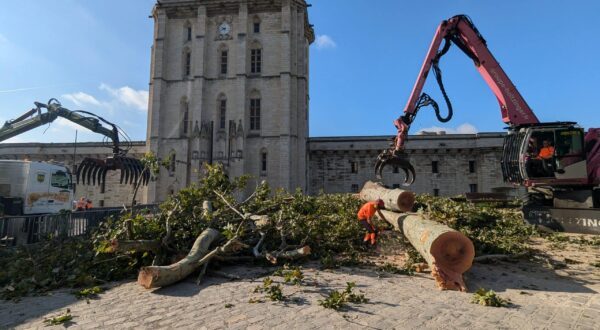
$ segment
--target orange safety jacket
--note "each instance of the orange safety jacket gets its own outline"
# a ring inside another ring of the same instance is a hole
[[[78,200],[76,204],[76,209],[85,209],[86,205],[86,202],[82,200]]]
[[[538,156],[543,159],[547,159],[552,157],[554,154],[554,147],[550,146],[548,147],[543,147],[540,151]]]
[[[367,202],[360,208],[357,215],[359,220],[366,220],[371,218],[375,215],[376,211],[376,202]]]

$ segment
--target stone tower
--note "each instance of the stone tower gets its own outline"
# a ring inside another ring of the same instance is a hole
[[[249,173],[257,180],[267,180],[271,186],[292,190],[298,187],[306,190],[307,178],[308,95],[308,80],[309,46],[314,39],[314,33],[308,19],[305,0],[159,0],[154,8],[154,38],[152,53],[147,142],[149,149],[163,159],[171,159],[168,170],[163,169],[157,181],[148,187],[148,202],[164,200],[166,196],[198,180],[204,163],[222,163],[231,177]]]

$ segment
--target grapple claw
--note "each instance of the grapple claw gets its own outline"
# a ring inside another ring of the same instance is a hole
[[[94,184],[103,185],[106,180],[107,171],[116,170],[120,170],[120,178],[119,180],[121,184],[136,184],[141,175],[141,183],[145,185],[149,182],[150,174],[145,171],[142,163],[137,159],[116,155],[105,160],[90,158],[84,158],[76,171],[77,183],[79,183],[81,178],[82,184]]]
[[[403,184],[405,186],[410,186],[414,182],[415,178],[415,170],[405,154],[391,150],[385,150],[378,156],[375,167],[375,173],[378,180],[382,180],[382,173],[385,166],[390,165],[397,167],[403,170],[405,174],[405,180]]]

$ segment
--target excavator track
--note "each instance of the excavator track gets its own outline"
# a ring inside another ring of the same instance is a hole
[[[533,225],[546,227],[552,230],[572,233],[591,234],[600,235],[600,209],[588,208],[555,208],[547,206],[535,205],[525,205],[523,208],[523,215],[526,221]]]

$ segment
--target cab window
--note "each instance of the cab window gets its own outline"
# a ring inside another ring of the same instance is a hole
[[[556,153],[558,157],[564,156],[581,155],[583,152],[583,135],[582,130],[578,129],[570,129],[568,130],[557,130],[556,135]]]
[[[66,172],[62,171],[57,171],[51,174],[51,186],[63,189],[69,189],[70,179]]]

